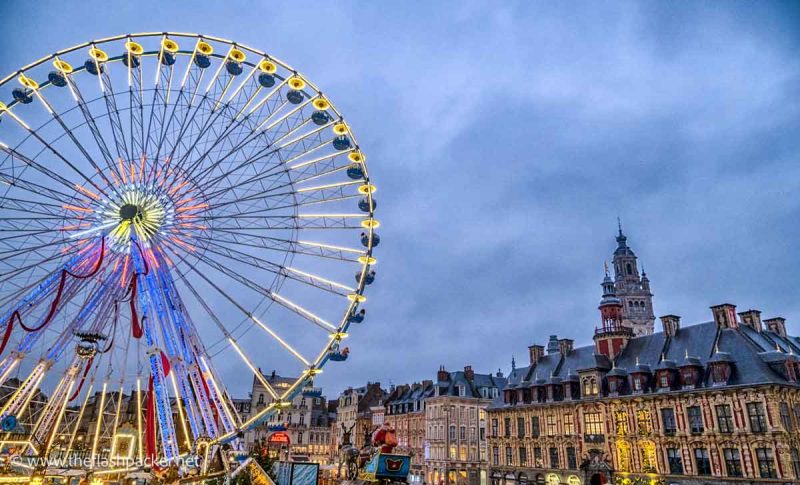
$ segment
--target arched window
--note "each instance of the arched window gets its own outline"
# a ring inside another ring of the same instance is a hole
[[[264,395],[262,392],[259,396],[257,404],[259,404],[263,405],[264,403]]]
[[[643,441],[639,444],[640,450],[640,454],[642,467],[642,471],[646,473],[656,473],[656,453],[655,444],[651,441]]]
[[[617,471],[624,472],[629,472],[631,467],[631,453],[630,446],[627,442],[619,439],[616,443],[617,458],[618,462]]]

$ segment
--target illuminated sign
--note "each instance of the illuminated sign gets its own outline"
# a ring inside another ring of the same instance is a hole
[[[276,432],[271,435],[268,439],[268,443],[273,444],[290,444],[290,439],[288,433],[282,432]]]

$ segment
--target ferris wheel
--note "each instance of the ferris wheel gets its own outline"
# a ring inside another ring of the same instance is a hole
[[[350,325],[364,321],[364,289],[375,281],[373,250],[378,244],[375,194],[361,149],[343,117],[317,87],[290,66],[262,52],[228,40],[185,33],[141,33],[88,42],[48,55],[0,81],[0,204],[0,453],[31,457],[83,457],[83,469],[111,475],[153,463],[152,468],[175,467],[184,456],[199,456],[201,472],[207,472],[215,452],[240,448],[242,433],[261,423],[309,385],[327,362],[345,360],[349,350],[342,344]],[[255,379],[270,393],[267,405],[245,418],[238,414],[226,382],[252,383]],[[262,374],[261,367],[299,376],[290,387],[275,389]],[[133,468],[114,468],[115,459],[140,459]],[[38,473],[36,467],[19,460],[15,473]]]

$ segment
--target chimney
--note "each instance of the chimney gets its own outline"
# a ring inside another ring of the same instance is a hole
[[[432,380],[423,380],[422,383],[423,388],[427,388],[431,386],[432,386],[433,383]]]
[[[787,337],[785,322],[785,318],[781,317],[774,317],[776,318],[766,319],[764,322],[768,330],[783,337]]]
[[[680,316],[672,315],[665,315],[660,317],[662,324],[664,335],[670,337],[674,337],[678,332],[680,328]]]
[[[465,377],[468,381],[472,381],[474,378],[474,372],[471,366],[469,365],[468,365],[464,367],[464,371]]]
[[[714,320],[718,328],[738,328],[738,322],[736,316],[736,307],[732,304],[726,303],[724,304],[716,305],[710,307],[714,316]]]
[[[444,381],[449,381],[450,374],[446,371],[444,366],[442,364],[439,369],[437,373],[437,381],[441,382]]]
[[[544,346],[535,344],[528,347],[529,348],[530,364],[533,365],[539,362],[543,358],[544,354]]]
[[[562,356],[566,357],[573,349],[574,344],[574,340],[565,338],[563,338],[558,340],[559,350]]]
[[[761,318],[761,312],[757,310],[749,310],[744,312],[740,312],[739,314],[742,324],[748,326],[759,332],[763,330]]]
[[[559,346],[558,339],[557,335],[551,335],[549,339],[549,341],[547,345],[547,355],[557,353],[559,352]]]

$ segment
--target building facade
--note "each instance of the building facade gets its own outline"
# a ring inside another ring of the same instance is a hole
[[[433,380],[426,380],[419,383],[397,386],[389,394],[385,402],[383,420],[395,428],[397,435],[399,452],[411,454],[411,465],[408,483],[415,484],[422,483],[425,479],[425,466],[426,400],[434,394]]]
[[[290,441],[288,449],[284,450],[293,459],[311,461],[322,464],[329,463],[331,437],[327,401],[319,387],[308,386],[294,397],[289,406],[272,415],[262,424],[247,432],[245,442],[252,447],[256,442],[261,443],[268,442],[271,435],[279,431],[287,434]],[[260,380],[254,376],[248,411],[254,415],[264,409],[271,401],[270,395]],[[295,382],[296,378],[279,376],[273,371],[269,374],[262,374],[263,379],[280,394],[287,389]],[[237,407],[245,405],[241,403]]]
[[[651,484],[687,484],[800,483],[800,358],[800,338],[787,335],[784,318],[761,321],[760,311],[737,312],[732,304],[712,306],[713,321],[681,328],[679,316],[661,316],[663,331],[638,337],[624,322],[625,301],[616,295],[616,283],[607,273],[600,305],[601,325],[594,331],[594,344],[573,349],[572,339],[556,339],[558,351],[545,353],[543,345],[529,346],[530,365],[512,371],[502,397],[489,408],[490,481],[494,484],[542,484],[596,485],[609,482],[622,485]]]
[[[487,472],[486,409],[501,392],[507,381],[499,371],[496,375],[475,373],[471,366],[466,366],[463,371],[449,372],[442,366],[437,373],[437,381],[433,385],[433,393],[425,399],[425,444],[423,444],[425,460],[425,481],[430,484],[457,484],[480,485],[486,483]]]
[[[375,382],[356,388],[348,388],[340,394],[336,408],[336,426],[332,427],[332,445],[337,451],[342,438],[343,430],[348,430],[351,434],[351,443],[360,449],[368,442],[372,432],[375,428],[372,416],[372,408],[378,407],[382,410],[382,405],[386,395],[379,382]],[[338,453],[334,451],[334,456]]]

